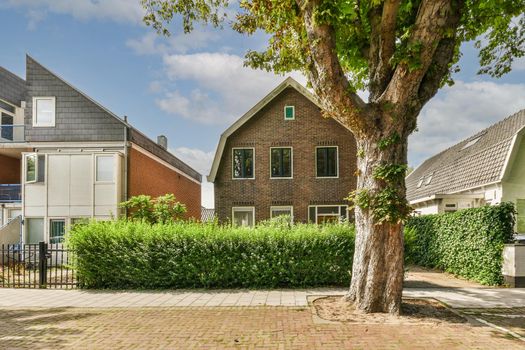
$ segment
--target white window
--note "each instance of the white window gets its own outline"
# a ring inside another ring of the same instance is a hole
[[[38,154],[29,154],[25,156],[25,179],[26,183],[30,183],[43,182],[45,181],[45,165],[46,159],[45,155],[41,154],[37,155]]]
[[[270,209],[270,216],[271,218],[275,218],[280,216],[284,216],[289,217],[290,221],[290,223],[293,223],[293,207],[291,206],[272,206]]]
[[[98,155],[96,158],[96,182],[114,182],[114,157],[111,155],[106,156]]]
[[[255,148],[232,148],[232,171],[233,179],[254,179],[254,158]]]
[[[287,120],[294,120],[295,118],[295,110],[294,106],[285,106],[284,109],[284,119]]]
[[[309,206],[309,221],[317,224],[332,223],[337,223],[348,218],[348,207],[345,205],[336,206],[323,205],[319,206]]]
[[[233,225],[238,226],[253,227],[254,225],[255,211],[255,207],[232,207],[232,221]]]
[[[44,218],[25,218],[26,233],[25,242],[23,243],[30,244],[35,244],[44,241]]]
[[[55,127],[55,117],[56,101],[55,97],[33,97],[33,127]]]
[[[20,209],[9,209],[8,214],[7,222],[8,221],[9,222],[18,217],[22,215],[22,210]]]
[[[50,228],[49,235],[50,237],[49,242],[53,244],[60,243],[62,243],[64,239],[65,233],[65,219],[51,219],[50,222]]]

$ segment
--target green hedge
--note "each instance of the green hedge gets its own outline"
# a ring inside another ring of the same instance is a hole
[[[463,210],[453,213],[423,216],[411,218],[405,226],[405,252],[406,262],[433,268],[437,268],[468,279],[474,280],[486,285],[499,285],[504,281],[501,273],[503,245],[512,240],[514,221],[514,207],[512,203],[503,203],[497,206],[488,206]]]
[[[84,226],[76,226],[67,237],[67,245],[76,251],[75,268],[84,287],[121,289],[132,288],[147,289],[170,288],[300,287],[330,285],[349,285],[354,243],[354,231],[351,225],[330,225],[322,227],[311,225],[295,225],[291,228],[285,225],[268,224],[252,229],[196,223],[150,224],[125,221],[93,222]]]

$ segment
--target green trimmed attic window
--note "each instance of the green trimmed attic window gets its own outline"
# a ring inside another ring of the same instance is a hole
[[[287,120],[294,120],[295,118],[295,110],[294,106],[285,106],[284,111],[284,119]]]

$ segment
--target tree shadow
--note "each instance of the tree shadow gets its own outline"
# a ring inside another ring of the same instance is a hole
[[[47,308],[43,309],[16,309],[0,310],[0,349],[24,348],[39,349],[47,349],[51,348],[55,349],[68,348],[71,341],[78,337],[82,334],[82,330],[73,324],[64,324],[65,322],[78,320],[98,315],[98,313],[92,311],[78,312],[73,312],[68,308]]]

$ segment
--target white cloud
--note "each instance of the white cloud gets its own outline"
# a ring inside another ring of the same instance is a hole
[[[239,117],[257,102],[261,98],[283,81],[285,77],[259,70],[255,70],[244,66],[244,61],[242,57],[230,54],[216,52],[212,53],[199,53],[184,55],[176,54],[164,56],[164,67],[168,78],[178,84],[182,81],[190,81],[200,87],[184,95],[179,91],[169,92],[157,101],[160,108],[169,113],[203,123],[212,124],[228,124]],[[301,83],[305,83],[305,78],[297,73],[290,74]]]
[[[212,42],[217,40],[220,38],[219,33],[205,28],[196,28],[191,32],[187,34],[182,32],[167,38],[160,35],[154,32],[148,32],[139,38],[127,40],[126,45],[132,49],[136,54],[141,55],[162,54],[181,53],[183,54],[193,50],[204,48]]]
[[[409,164],[416,166],[429,157],[445,149],[495,123],[525,107],[525,84],[500,84],[484,81],[466,83],[458,80],[455,85],[451,87],[444,88],[440,94],[430,101],[420,114],[418,121],[418,131],[409,138]]]
[[[184,147],[180,147],[170,151],[174,154],[203,175],[202,191],[201,196],[203,206],[207,208],[214,208],[214,193],[213,184],[206,181],[206,177],[209,173],[213,160],[214,152],[206,152],[199,149],[195,149]]]
[[[138,0],[42,0],[7,0],[1,5],[12,8],[16,7],[28,10],[29,26],[31,28],[44,18],[45,12],[70,15],[76,19],[82,20],[99,19],[110,20],[120,22],[127,22],[140,23],[145,12]],[[35,13],[39,13],[39,16],[35,22]]]

